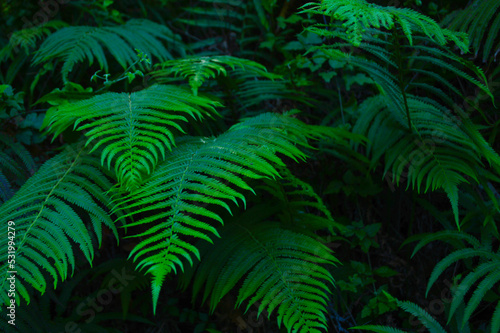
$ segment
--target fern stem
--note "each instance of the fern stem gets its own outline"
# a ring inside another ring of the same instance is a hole
[[[41,205],[37,215],[29,226],[26,230],[21,241],[18,246],[18,251],[20,251],[26,241],[31,229],[38,221],[41,216],[43,211],[52,195],[55,190],[59,185],[63,181],[73,168],[76,164],[79,158],[81,153],[84,151],[82,147],[75,157],[71,164],[57,182],[51,189],[49,193],[46,196],[42,204]]]
[[[399,42],[399,37],[397,31],[396,25],[393,26],[393,31],[395,54],[397,60],[398,68],[398,77],[399,85],[402,95],[405,109],[408,121],[408,128],[411,133],[412,127],[410,113],[407,100],[404,83],[403,62],[402,63],[403,58]]]

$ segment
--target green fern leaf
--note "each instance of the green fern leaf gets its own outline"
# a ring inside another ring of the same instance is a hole
[[[462,326],[464,326],[478,306],[481,301],[484,297],[487,292],[492,289],[497,282],[500,281],[500,271],[498,271],[498,267],[500,263],[500,258],[497,257],[495,262],[497,270],[492,272],[485,277],[479,284],[475,290],[464,311],[464,315],[462,319]]]
[[[449,115],[450,111],[432,100],[419,98],[409,95],[407,101],[412,121],[412,136],[404,128],[402,109],[393,112],[385,105],[391,105],[387,97],[382,94],[364,101],[360,107],[361,113],[353,129],[354,133],[366,136],[371,141],[367,146],[368,153],[372,155],[372,166],[375,166],[378,159],[385,154],[385,173],[391,170],[392,177],[398,185],[403,175],[407,182],[407,186],[411,185],[419,191],[435,190],[439,187],[446,192],[450,200],[457,226],[459,226],[458,203],[458,184],[469,181],[466,176],[478,182],[477,168],[482,168],[481,158],[486,158],[489,162],[497,167],[499,162],[498,156],[467,119],[458,125]],[[439,128],[439,139],[434,135],[436,128]]]
[[[192,264],[192,256],[199,258],[199,250],[187,240],[186,236],[211,242],[210,235],[218,236],[218,231],[210,224],[214,222],[223,223],[220,215],[206,207],[210,205],[217,206],[231,212],[226,200],[236,203],[238,198],[245,203],[244,191],[254,192],[244,179],[274,178],[280,176],[275,166],[285,166],[277,154],[282,154],[295,160],[305,158],[305,154],[300,151],[297,146],[308,146],[307,139],[323,136],[321,128],[306,125],[292,117],[270,114],[262,114],[261,116],[250,118],[234,126],[226,133],[216,138],[182,138],[177,141],[177,148],[166,155],[165,159],[151,175],[151,179],[135,190],[119,204],[121,208],[132,211],[127,215],[150,215],[128,225],[129,227],[140,225],[150,226],[148,230],[137,236],[149,236],[138,244],[130,254],[134,261],[140,260],[137,268],[148,267],[147,272],[153,274],[153,303],[156,304],[163,280],[171,271],[176,272],[177,267],[183,268],[182,257]]]
[[[464,240],[474,247],[478,249],[481,245],[478,239],[473,236],[461,231],[453,230],[443,230],[437,232],[420,235],[411,236],[403,242],[403,245],[410,243],[418,239],[421,239],[415,247],[411,256],[412,257],[423,247],[433,241],[440,240],[452,243],[453,240]]]
[[[500,332],[500,301],[499,301],[496,306],[494,311],[491,326],[491,333],[496,333]]]
[[[439,276],[443,273],[446,268],[447,268],[453,263],[459,260],[473,257],[477,256],[482,257],[487,259],[498,260],[497,255],[496,255],[490,251],[477,249],[465,248],[453,252],[439,262],[434,268],[429,279],[426,291],[426,296],[430,289]]]
[[[431,333],[447,333],[440,324],[426,311],[420,307],[413,303],[406,301],[404,302],[398,301],[398,306],[407,312],[417,317],[421,322],[429,331]]]
[[[480,265],[476,268],[463,279],[459,284],[453,294],[453,299],[451,304],[449,313],[448,318],[448,322],[450,322],[453,315],[460,305],[464,304],[464,298],[467,293],[474,283],[475,283],[486,275],[498,268],[499,262],[493,262],[489,261]]]
[[[25,147],[20,143],[7,136],[0,133],[0,203],[4,202],[14,195],[15,190],[19,186],[23,185],[27,178],[36,171],[37,167],[31,155]]]
[[[99,169],[98,160],[89,156],[87,150],[70,148],[45,163],[35,175],[30,178],[14,196],[0,207],[0,214],[8,221],[14,221],[15,227],[15,267],[17,271],[16,288],[19,294],[29,303],[30,297],[26,286],[30,285],[43,294],[46,289],[46,278],[44,272],[50,273],[56,288],[59,276],[62,280],[67,278],[69,266],[75,267],[75,257],[71,242],[75,242],[91,264],[94,254],[91,234],[84,222],[86,215],[91,222],[100,246],[102,235],[102,225],[108,226],[118,238],[116,229],[107,211],[101,206],[110,204],[110,200],[104,193],[111,185],[110,181]],[[8,241],[5,228],[0,239],[1,261],[2,289],[1,300],[4,305],[8,303],[6,279],[12,269],[7,265]],[[76,208],[80,213],[76,214]]]
[[[494,45],[500,33],[500,15],[498,11],[500,7],[500,3],[495,0],[476,0],[463,10],[457,11],[452,13],[442,21],[450,29],[467,33],[470,37],[471,44],[476,56],[482,51],[483,55],[482,59],[484,63],[489,59],[496,56],[500,50],[500,43]],[[496,53],[492,54],[493,50]]]
[[[14,52],[19,46],[23,49],[26,54],[29,54],[36,45],[38,41],[51,34],[53,29],[58,29],[69,26],[66,23],[58,20],[50,20],[50,21],[42,25],[33,26],[33,27],[13,32],[10,36],[8,44],[3,47],[0,51],[0,62],[5,60],[10,57],[14,57],[15,53]]]
[[[386,327],[388,326],[374,325],[363,325],[359,326],[350,327],[351,330],[352,329],[366,330],[378,333],[405,333],[407,332],[396,328]]]
[[[343,25],[345,27],[351,43],[355,46],[359,46],[366,36],[366,31],[372,28],[379,30],[382,28],[389,30],[394,28],[397,21],[411,45],[413,44],[413,36],[414,32],[418,32],[422,33],[439,45],[444,45],[449,41],[454,42],[465,53],[468,49],[468,44],[467,35],[462,33],[457,33],[450,30],[441,28],[438,23],[429,17],[407,8],[398,8],[390,6],[385,7],[370,3],[364,0],[322,0],[318,3],[309,3],[303,6],[303,12],[326,15],[338,20],[344,21]]]
[[[212,312],[222,297],[242,281],[237,300],[237,307],[248,300],[247,309],[258,302],[258,317],[264,311],[268,311],[268,317],[276,310],[278,314],[278,325],[283,324],[291,332],[319,332],[326,327],[326,319],[324,315],[329,284],[333,283],[333,279],[329,272],[321,265],[326,264],[334,264],[338,262],[331,254],[329,249],[313,238],[282,228],[276,223],[255,220],[254,210],[250,210],[231,221],[221,231],[221,238],[210,247],[206,246],[202,254],[203,259],[197,268],[190,273],[195,277],[194,283],[195,293],[206,283],[204,299],[211,294],[210,301]]]
[[[173,130],[183,131],[178,122],[188,122],[187,115],[198,119],[216,114],[214,107],[220,104],[200,95],[196,97],[184,89],[173,86],[155,85],[141,91],[133,93],[107,93],[70,104],[66,103],[50,109],[47,113],[42,128],[48,127],[50,132],[57,136],[69,126],[74,125],[79,130],[86,130],[85,135],[88,139],[86,145],[93,143],[92,151],[103,146],[101,157],[102,163],[106,163],[109,169],[113,163],[116,176],[125,190],[132,190],[138,186],[146,175],[151,173],[160,159],[165,157],[166,149],[170,150],[174,142]]]
[[[133,64],[137,58],[137,48],[150,57],[154,56],[162,61],[174,58],[172,54],[162,43],[167,42],[172,50],[183,57],[185,53],[179,36],[174,34],[166,26],[142,19],[134,19],[121,26],[105,27],[76,26],[63,28],[52,34],[41,45],[33,60],[33,64],[37,65],[59,59],[63,61],[61,73],[64,82],[68,82],[68,76],[76,64],[88,59],[90,66],[96,59],[102,69],[108,72],[108,62],[106,58],[105,49],[114,57],[116,62],[121,65],[124,69]]]
[[[419,319],[419,320],[430,333],[447,333],[444,329],[429,313],[417,305],[411,302],[405,301],[403,302],[396,299],[397,303],[400,308],[414,316]],[[404,331],[398,329],[385,326],[375,325],[364,325],[362,326],[351,327],[351,329],[363,329],[368,330],[379,333],[400,333]]]
[[[214,78],[221,74],[227,76],[226,66],[230,68],[234,71],[237,67],[247,72],[253,73],[259,76],[263,76],[271,79],[281,77],[276,75],[268,73],[263,65],[250,60],[228,56],[203,56],[201,57],[193,57],[180,59],[170,60],[157,65],[158,70],[152,73],[153,76],[159,78],[173,74],[182,76],[184,78],[188,78],[190,87],[196,97],[198,93],[198,89],[204,82],[207,78]]]

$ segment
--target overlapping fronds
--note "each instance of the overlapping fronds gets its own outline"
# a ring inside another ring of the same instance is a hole
[[[388,96],[395,110],[399,109],[403,115],[407,112],[404,102],[404,95],[408,93],[431,95],[451,108],[455,108],[457,103],[452,97],[452,93],[463,98],[463,93],[446,77],[451,74],[462,78],[480,89],[489,96],[493,97],[487,85],[487,79],[483,71],[472,63],[463,59],[445,47],[426,45],[426,38],[416,36],[414,45],[401,46],[401,51],[409,54],[403,59],[398,59],[395,54],[394,43],[386,40],[390,38],[389,34],[380,32],[386,38],[375,38],[369,35],[358,48],[366,52],[366,56],[355,55],[343,52],[339,49],[347,46],[348,35],[336,29],[332,31],[316,28],[308,28],[309,31],[331,38],[339,38],[336,42],[329,46],[311,48],[308,52],[315,52],[316,57],[325,56],[329,59],[341,62],[346,66],[351,65],[367,73],[373,80],[382,92]],[[422,77],[417,81],[401,82],[400,71],[404,71],[407,77]],[[403,83],[404,91],[400,90]],[[434,82],[439,84],[431,84],[427,82]]]
[[[16,142],[6,135],[0,134],[0,203],[4,202],[14,195],[15,189],[12,185],[21,186],[36,170],[36,164],[28,150],[20,143]]]
[[[462,328],[466,325],[474,311],[476,310],[480,302],[484,299],[487,292],[492,289],[500,280],[500,272],[498,268],[500,265],[500,253],[492,251],[491,245],[485,244],[481,244],[478,239],[471,235],[456,231],[444,231],[438,233],[427,235],[417,244],[414,253],[430,242],[437,240],[449,241],[455,239],[465,241],[461,246],[439,262],[434,268],[428,282],[426,295],[439,277],[446,269],[460,260],[464,260],[469,258],[478,257],[479,262],[473,271],[469,272],[458,284],[453,290],[453,297],[448,315],[448,321],[449,323],[456,312],[465,302],[465,296],[473,286],[477,284],[473,293],[467,303],[460,321]],[[500,312],[498,303],[492,319],[491,333],[497,333],[500,329]]]
[[[147,288],[148,283],[147,278],[140,273],[133,270],[133,264],[123,258],[107,260],[91,268],[84,268],[80,265],[73,275],[54,290],[49,287],[43,297],[33,297],[29,305],[22,304],[22,313],[29,314],[16,316],[15,325],[10,324],[5,320],[0,322],[0,331],[8,333],[23,333],[27,332],[34,333],[63,332],[67,330],[68,322],[75,321],[82,317],[82,307],[76,304],[82,304],[80,298],[74,296],[82,292],[82,286],[91,281],[102,281],[101,288],[87,296],[94,299],[103,290],[121,290],[117,296],[122,300],[122,308],[125,312],[131,293]],[[120,318],[120,321],[126,324],[135,321],[132,316],[125,317],[125,313],[121,314],[116,307],[103,307],[102,311],[96,311],[93,320],[86,320],[78,323],[78,329],[84,332],[116,333],[116,329],[103,327],[101,323],[111,317]],[[120,278],[126,277],[126,279],[117,281],[117,273],[121,274]],[[7,315],[3,311],[1,315]]]
[[[242,82],[238,86],[238,88],[234,92],[234,96],[238,104],[243,110],[247,110],[266,102],[273,100],[295,100],[304,104],[310,104],[311,99],[306,96],[304,92],[292,86],[291,82],[287,79],[276,77],[272,80],[266,77],[258,76],[248,72],[244,72],[240,70],[236,75],[237,79]]]
[[[500,51],[500,2],[496,0],[476,0],[463,10],[456,11],[447,16],[442,23],[452,30],[466,32],[469,36],[471,45],[476,57],[482,50],[482,60],[485,62],[492,58],[496,59],[496,57]]]
[[[247,179],[272,178],[280,177],[276,167],[283,167],[284,163],[276,154],[282,154],[296,160],[305,158],[305,154],[299,150],[297,146],[308,146],[307,139],[322,137],[327,131],[321,127],[309,126],[292,117],[267,113],[246,120],[234,126],[227,132],[215,138],[186,137],[178,140],[176,149],[172,150],[152,174],[150,179],[121,202],[119,207],[131,211],[128,215],[141,215],[141,219],[127,225],[131,226],[142,225],[149,229],[138,236],[147,236],[133,250],[130,255],[134,257],[134,261],[139,260],[138,268],[147,268],[147,272],[152,274],[153,303],[155,308],[165,276],[179,267],[183,270],[183,258],[192,263],[193,255],[199,258],[199,251],[192,243],[192,238],[205,240],[212,243],[210,236],[219,235],[212,223],[223,223],[220,215],[205,206],[219,207],[231,211],[227,201],[238,203],[237,198],[245,203],[245,194],[253,192]]]
[[[320,332],[322,328],[326,328],[325,314],[328,287],[334,281],[323,265],[331,265],[337,262],[328,248],[324,246],[313,231],[320,229],[335,229],[343,227],[335,223],[322,201],[314,192],[311,186],[297,178],[287,168],[278,168],[282,178],[276,181],[267,179],[255,188],[262,196],[267,192],[271,194],[271,198],[261,197],[259,203],[227,220],[224,227],[219,227],[221,238],[215,240],[213,245],[205,242],[198,242],[201,260],[180,276],[183,288],[193,285],[193,299],[197,296],[203,287],[203,301],[209,300],[210,306],[213,312],[222,298],[232,290],[237,291],[239,295],[236,301],[238,305],[245,303],[247,311],[253,304],[259,307],[258,314],[265,313],[269,317],[277,311],[278,323],[284,324],[288,331],[303,332]]]
[[[435,318],[424,309],[413,303],[408,301],[400,301],[396,299],[396,301],[399,307],[408,313],[416,317],[425,328],[431,333],[446,333],[443,327],[437,322]],[[361,326],[350,327],[353,329],[358,329],[370,331],[378,333],[404,333],[407,332],[399,329],[386,326],[378,325],[363,325]]]
[[[259,215],[252,209],[232,220],[220,231],[221,239],[216,240],[213,246],[205,246],[201,255],[202,260],[198,267],[189,274],[189,280],[193,275],[195,295],[204,286],[204,300],[210,296],[209,300],[212,312],[224,295],[234,288],[238,288],[237,306],[247,303],[246,310],[258,302],[258,316],[267,311],[268,318],[276,311],[279,325],[283,324],[291,332],[321,332],[328,327],[325,315],[329,289],[334,279],[323,265],[333,265],[338,262],[329,249],[318,240],[282,227],[277,223],[265,220],[259,221]],[[259,210],[265,211],[265,207],[258,206]]]
[[[75,254],[72,248],[77,245],[88,261],[92,262],[94,255],[93,239],[97,238],[99,246],[101,242],[103,224],[111,229],[117,238],[117,232],[109,213],[104,207],[111,203],[105,193],[112,185],[108,178],[99,170],[99,160],[87,155],[88,150],[71,146],[63,152],[46,162],[22,187],[15,195],[0,207],[0,214],[5,221],[13,221],[8,239],[7,234],[7,224],[2,231],[2,236],[0,240],[1,260],[0,274],[2,278],[1,303],[6,304],[10,301],[7,296],[9,271],[16,271],[16,293],[28,302],[30,299],[28,285],[42,293],[46,290],[48,274],[54,281],[54,288],[60,280],[67,279],[69,267],[75,268]],[[9,263],[6,258],[15,259]],[[14,253],[14,257],[8,256]]]
[[[154,57],[162,61],[173,59],[175,54],[181,56],[185,54],[183,45],[179,36],[175,34],[167,27],[144,19],[132,19],[122,26],[101,27],[79,26],[67,27],[59,30],[48,37],[40,47],[33,60],[34,65],[61,59],[63,63],[61,74],[64,82],[68,81],[68,75],[76,64],[87,59],[91,66],[95,59],[103,70],[108,71],[108,62],[106,56],[106,51],[111,54],[116,62],[125,69],[137,61],[137,49],[150,57]],[[163,44],[167,42],[167,47]]]
[[[56,20],[52,20],[44,24],[28,28],[13,32],[10,36],[9,41],[0,51],[0,62],[10,57],[15,57],[20,47],[24,52],[25,54],[29,54],[38,41],[51,34],[53,30],[67,27],[67,24],[61,21]]]
[[[495,169],[500,169],[500,158],[479,133],[451,96],[450,91],[462,98],[463,93],[448,80],[449,74],[460,77],[479,88],[489,96],[493,97],[486,84],[486,77],[480,68],[452,53],[438,34],[430,36],[428,31],[423,31],[424,35],[415,35],[407,46],[400,43],[398,33],[394,31],[390,33],[379,30],[380,26],[372,24],[363,31],[363,39],[356,43],[365,54],[355,55],[341,51],[352,41],[352,36],[336,24],[317,25],[307,30],[334,40],[331,45],[311,48],[308,53],[360,69],[368,74],[378,89],[380,95],[369,98],[360,105],[359,114],[352,132],[368,137],[367,153],[372,156],[371,167],[375,167],[381,157],[385,156],[385,173],[391,170],[392,177],[398,184],[401,177],[419,191],[435,190],[441,188],[446,192],[452,205],[455,221],[458,226],[458,184],[472,180],[478,182],[477,170],[482,168],[482,159],[486,159]],[[313,10],[323,10],[327,14],[332,10],[343,15],[350,15],[351,6],[341,1],[325,1]],[[363,8],[368,13],[386,11],[363,1],[356,1],[355,5]],[[429,38],[437,38],[435,45],[429,43]],[[406,77],[420,78],[410,80]]]
[[[241,23],[244,19],[244,15],[243,11],[245,2],[236,0],[204,0],[197,2],[198,6],[185,7],[183,8],[188,15],[188,18],[181,18],[179,21],[195,27],[199,29],[219,28],[228,30],[237,33],[241,33]]]
[[[420,191],[434,190],[441,188],[446,192],[450,200],[457,225],[458,225],[458,184],[472,180],[478,182],[477,168],[482,168],[482,159],[485,159],[496,168],[500,168],[500,158],[467,119],[463,119],[459,122],[451,116],[450,111],[432,100],[408,96],[407,102],[412,120],[412,133],[408,134],[402,124],[401,117],[397,117],[397,113],[391,112],[388,98],[382,94],[368,99],[360,106],[360,115],[352,131],[364,135],[370,140],[367,146],[367,153],[372,155],[372,167],[385,154],[385,173],[391,170],[392,179],[398,184],[402,180],[413,187]]]
[[[221,74],[227,76],[226,66],[232,69],[240,68],[244,71],[272,79],[279,76],[268,73],[263,65],[250,60],[224,55],[221,56],[204,56],[190,57],[181,59],[169,60],[157,65],[157,70],[151,74],[157,78],[173,75],[178,75],[189,80],[189,84],[195,96],[197,95],[199,87],[209,78],[215,78]]]
[[[102,146],[101,162],[109,168],[113,165],[117,177],[124,189],[131,190],[137,187],[142,181],[145,175],[150,174],[160,159],[165,158],[166,151],[171,149],[174,144],[174,136],[172,132],[176,130],[182,132],[179,122],[188,122],[188,116],[198,120],[216,113],[214,107],[219,104],[203,96],[193,96],[188,90],[175,86],[155,85],[143,90],[133,93],[107,93],[72,103],[66,103],[50,109],[47,113],[43,126],[56,136],[73,124],[79,130],[87,130],[84,135],[88,137],[86,145],[93,144],[92,151]]]
[[[345,228],[340,224],[336,223],[320,197],[316,194],[312,186],[293,175],[287,168],[280,168],[279,172],[282,177],[279,181],[264,179],[263,184],[257,187],[269,193],[273,196],[273,200],[268,204],[273,206],[273,209],[262,208],[262,210],[270,213],[268,218],[277,219],[289,228],[296,228],[301,231],[312,237],[315,231],[328,228],[332,233]]]
[[[431,40],[440,45],[444,45],[449,42],[453,42],[465,53],[468,49],[468,45],[467,34],[456,32],[446,29],[441,28],[438,23],[431,18],[408,8],[398,8],[390,6],[382,6],[370,3],[365,0],[322,0],[318,3],[309,3],[303,6],[305,12],[329,16],[336,20],[344,21],[343,25],[347,32],[350,41],[354,46],[359,46],[365,37],[366,30],[373,27],[378,29],[383,28],[390,30],[398,24],[407,38],[411,46],[413,43],[413,35],[417,32],[425,35]]]

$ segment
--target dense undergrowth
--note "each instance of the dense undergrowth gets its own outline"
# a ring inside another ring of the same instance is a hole
[[[219,0],[61,1],[36,2],[3,1],[0,5],[0,148],[0,218],[1,331],[9,332],[360,332],[500,332],[499,248],[500,176],[499,104],[500,2],[493,0],[447,2],[338,0],[312,2],[288,0]]]

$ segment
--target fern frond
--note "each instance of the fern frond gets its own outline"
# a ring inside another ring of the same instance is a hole
[[[426,39],[420,38],[416,38],[420,43],[409,48],[416,53],[407,58],[414,63],[410,71],[416,70],[426,74],[442,83],[448,88],[457,93],[456,88],[447,80],[443,76],[436,73],[432,70],[436,68],[446,69],[449,74],[458,76],[473,84],[493,99],[493,96],[487,85],[488,80],[482,69],[471,62],[455,54],[445,47],[433,47],[424,45]],[[427,72],[424,66],[428,67]],[[462,97],[461,93],[457,94]]]
[[[354,133],[366,136],[370,140],[367,146],[368,153],[372,155],[371,168],[375,167],[379,159],[385,154],[385,167],[384,174],[390,170],[395,181],[399,184],[402,174],[407,180],[407,184],[420,191],[442,189],[448,194],[456,223],[459,228],[458,193],[458,186],[472,179],[479,183],[477,170],[482,168],[482,158],[486,159],[496,169],[500,168],[500,158],[480,134],[462,110],[456,110],[462,122],[458,123],[451,116],[451,111],[441,104],[427,97],[423,98],[410,94],[410,89],[423,88],[448,103],[450,108],[456,108],[454,101],[441,89],[425,83],[407,83],[404,79],[393,74],[394,70],[400,72],[404,70],[419,76],[424,74],[430,78],[432,82],[438,81],[462,98],[462,94],[440,73],[435,71],[436,65],[448,72],[463,78],[494,98],[486,84],[486,77],[480,68],[454,54],[444,46],[445,42],[438,42],[436,47],[427,45],[431,32],[424,30],[426,36],[414,36],[415,45],[410,44],[404,47],[415,53],[405,58],[409,62],[407,70],[401,63],[400,46],[396,35],[394,46],[398,52],[395,57],[383,49],[390,49],[390,44],[384,39],[389,36],[382,33],[383,37],[374,37],[378,32],[378,26],[368,27],[363,41],[356,44],[375,59],[346,53],[339,50],[342,43],[312,48],[307,53],[315,52],[315,57],[325,57],[330,60],[339,61],[347,66],[352,65],[366,72],[376,84],[381,93],[379,96],[366,99],[359,107],[360,114],[353,129]],[[324,1],[313,10],[330,14],[338,10],[341,15],[349,16],[349,4],[342,1]],[[323,36],[348,41],[349,35],[341,32],[336,25],[318,25],[312,28]],[[358,0],[353,6],[362,6],[370,15],[377,11],[371,5]],[[431,26],[425,28],[423,23],[422,29],[435,29]],[[386,58],[398,58],[393,61]],[[439,131],[439,138],[435,133]]]
[[[444,271],[448,267],[455,262],[459,260],[478,256],[487,259],[497,261],[500,259],[500,256],[490,251],[486,250],[478,249],[467,248],[463,249],[460,249],[453,252],[439,262],[434,268],[429,279],[426,291],[426,296],[430,289],[437,279]]]
[[[362,326],[358,326],[350,327],[350,329],[354,329],[365,330],[374,332],[379,333],[405,333],[407,332],[396,328],[378,325],[360,325]]]
[[[23,185],[27,178],[36,171],[37,167],[33,158],[26,148],[20,143],[7,136],[0,133],[0,203],[5,201],[11,197],[15,192],[14,188]]]
[[[495,271],[498,267],[499,262],[493,262],[489,261],[489,262],[484,263],[475,268],[473,272],[469,273],[459,284],[454,291],[453,295],[453,299],[451,304],[449,313],[448,318],[448,322],[450,322],[453,315],[460,305],[464,304],[464,298],[467,293],[474,283],[475,283],[486,275],[488,275],[493,271]],[[463,317],[465,322],[465,317]]]
[[[285,99],[290,100],[294,100],[307,105],[311,105],[310,101],[313,100],[305,95],[304,92],[292,87],[289,80],[285,79],[276,79],[271,80],[261,77],[257,77],[251,73],[239,73],[237,77],[238,79],[243,81],[238,87],[235,92],[235,98],[241,109],[246,110],[271,100],[280,100]],[[251,111],[246,114],[253,114]]]
[[[154,309],[165,276],[179,267],[183,270],[182,257],[192,264],[192,256],[199,257],[199,250],[185,238],[192,237],[210,242],[212,235],[218,236],[218,232],[211,224],[215,222],[223,223],[219,215],[205,206],[210,205],[231,211],[226,201],[236,202],[240,199],[245,203],[244,191],[253,191],[244,179],[274,178],[280,176],[275,167],[285,165],[276,154],[282,154],[296,160],[305,158],[305,154],[300,151],[297,146],[308,147],[307,138],[319,138],[324,135],[313,126],[309,126],[292,117],[266,113],[254,118],[250,118],[234,126],[227,132],[216,138],[182,138],[177,141],[177,148],[168,154],[165,159],[151,175],[151,179],[134,191],[120,203],[119,207],[132,211],[128,215],[150,215],[127,225],[129,226],[144,225],[150,228],[139,236],[148,236],[145,240],[141,241],[130,254],[138,264],[139,268],[148,267],[147,272],[153,275],[152,288]]]
[[[162,61],[174,58],[172,52],[182,56],[185,54],[180,37],[165,26],[143,19],[132,19],[122,26],[104,27],[76,26],[61,29],[49,36],[42,44],[32,60],[35,65],[59,59],[63,61],[61,73],[64,82],[68,82],[68,76],[76,64],[88,59],[89,65],[92,65],[95,59],[103,70],[108,71],[108,63],[105,50],[107,50],[124,69],[133,64],[137,59],[137,49],[151,57],[155,57]],[[168,43],[169,49],[164,46],[164,42]]]
[[[482,168],[482,158],[486,159],[497,168],[500,164],[500,160],[498,156],[475,128],[470,123],[469,119],[465,119],[459,124],[450,115],[450,111],[434,101],[409,95],[407,101],[412,121],[412,134],[408,135],[407,131],[402,128],[402,120],[404,115],[393,112],[385,105],[391,105],[386,96],[378,95],[364,101],[360,107],[360,115],[353,129],[354,133],[364,135],[371,141],[367,146],[368,153],[372,155],[372,166],[385,153],[385,173],[391,170],[392,177],[398,185],[402,177],[406,178],[407,185],[424,192],[441,188],[447,193],[452,206],[456,224],[459,226],[458,216],[458,184],[468,182],[468,177],[478,182],[477,168]],[[439,138],[434,134],[439,130]]]
[[[447,333],[440,324],[426,311],[412,302],[404,301],[405,302],[398,301],[398,306],[407,312],[417,317],[424,326],[432,333]]]
[[[493,99],[493,96],[487,84],[487,79],[482,69],[470,62],[459,57],[445,47],[434,47],[426,45],[426,38],[415,37],[415,45],[405,47],[414,54],[405,58],[412,63],[408,70],[410,75],[427,77],[431,82],[437,81],[460,97],[465,98],[461,92],[440,73],[436,71],[436,67],[443,69],[444,73],[461,77],[477,87]],[[339,43],[323,47],[310,48],[309,52],[318,50],[329,59],[335,60],[348,65],[353,65],[367,73],[389,98],[397,110],[405,111],[401,90],[398,86],[399,80],[391,71],[400,71],[401,69],[394,63],[393,56],[390,51],[390,46],[386,41],[373,38],[368,39],[359,45],[361,49],[374,56],[374,60],[342,52],[338,48],[344,45]],[[404,93],[411,93],[415,87],[423,87],[429,92],[447,102],[449,107],[455,109],[457,104],[452,100],[440,89],[434,85],[425,86],[419,82],[409,82]],[[341,33],[334,36],[344,39],[347,37]]]
[[[402,124],[406,124],[405,113],[405,108],[404,101],[397,83],[397,78],[385,68],[376,62],[365,58],[345,53],[339,50],[333,49],[329,47],[317,48],[329,59],[339,61],[349,65],[355,66],[366,72],[377,84],[379,88],[386,97],[385,103],[388,103],[396,120]]]
[[[287,168],[280,168],[279,173],[282,178],[278,181],[265,179],[263,185],[258,187],[271,194],[277,200],[270,203],[276,208],[272,210],[263,208],[266,211],[278,211],[277,216],[281,222],[289,228],[299,231],[313,237],[315,231],[328,228],[333,233],[336,231],[346,229],[343,225],[336,223],[320,197],[315,192],[311,185],[294,176]],[[269,218],[273,218],[270,214]]]
[[[15,249],[15,266],[10,268],[7,262],[7,255],[10,250],[5,227],[0,240],[2,287],[1,301],[5,304],[8,302],[6,280],[10,270],[17,270],[16,285],[17,292],[29,303],[30,299],[27,287],[30,285],[43,294],[46,289],[47,281],[44,273],[49,273],[53,279],[56,288],[59,276],[62,280],[67,278],[69,266],[75,267],[75,259],[72,242],[78,245],[87,260],[91,263],[94,255],[92,236],[86,224],[90,223],[100,246],[102,235],[102,224],[111,229],[117,238],[117,231],[107,211],[102,207],[111,203],[110,199],[103,193],[111,187],[111,182],[99,169],[99,160],[88,155],[88,150],[70,147],[62,153],[46,162],[22,187],[14,196],[0,207],[0,213],[6,221],[15,221],[15,238],[12,245]]]
[[[333,284],[333,278],[323,264],[334,265],[338,262],[327,247],[313,238],[281,227],[276,223],[265,220],[255,220],[254,210],[250,210],[229,222],[221,231],[221,239],[216,240],[213,246],[205,246],[201,255],[203,260],[189,276],[194,276],[194,294],[205,284],[204,301],[210,294],[210,305],[212,312],[222,298],[226,294],[242,281],[236,302],[237,306],[247,301],[246,312],[254,304],[258,304],[258,317],[265,310],[269,318],[273,311],[277,311],[278,325],[284,324],[289,332],[320,332],[326,328],[326,302],[329,284]]]
[[[462,327],[468,321],[474,311],[475,311],[487,292],[491,290],[500,279],[500,272],[498,268],[500,264],[500,256],[496,258],[494,263],[496,266],[496,270],[488,274],[479,284],[475,290],[466,307],[464,311],[464,315],[462,321]]]
[[[500,51],[500,41],[496,45],[495,42],[500,35],[500,3],[495,0],[476,0],[463,10],[454,12],[443,20],[443,24],[447,26],[450,30],[460,31],[468,34],[470,38],[470,43],[475,53],[476,58],[481,50],[483,54],[482,60],[485,62],[489,59],[496,56]]]
[[[462,51],[466,52],[468,48],[468,42],[466,34],[454,32],[450,30],[441,28],[433,19],[408,8],[398,8],[390,6],[386,7],[370,3],[364,0],[320,0],[320,3],[309,3],[303,6],[303,12],[325,15],[329,16],[336,20],[344,21],[343,26],[345,27],[351,43],[355,46],[359,46],[364,39],[366,30],[373,28],[379,29],[384,28],[388,30],[393,29],[397,21],[411,46],[413,43],[413,38],[414,32],[422,33],[439,45],[444,45],[448,42],[454,42]]]
[[[15,56],[15,52],[19,47],[24,50],[25,54],[29,54],[33,48],[35,48],[37,41],[42,39],[52,33],[52,30],[59,29],[69,26],[64,22],[56,20],[51,20],[44,24],[21,30],[13,32],[9,39],[8,44],[3,47],[0,51],[0,63],[8,58]]]
[[[429,279],[426,292],[426,296],[430,289],[440,275],[451,265],[457,261],[474,257],[479,257],[480,262],[476,268],[465,276],[453,290],[453,297],[448,315],[448,323],[450,323],[454,315],[464,304],[464,298],[473,285],[481,279],[483,279],[478,285],[466,306],[463,315],[460,315],[460,324],[463,329],[485,295],[490,290],[500,281],[500,273],[498,270],[500,263],[500,255],[492,251],[488,245],[483,245],[474,237],[463,232],[451,231],[443,231],[435,234],[431,234],[423,238],[418,245],[423,245],[438,238],[448,242],[452,239],[466,240],[473,248],[464,248],[456,250],[440,261],[434,268]],[[499,320],[497,311],[495,312],[492,321],[492,326],[497,325]],[[419,246],[415,249],[417,250],[422,246]]]
[[[455,230],[444,230],[436,232],[420,235],[412,236],[405,240],[402,245],[410,243],[418,239],[420,239],[419,243],[415,246],[413,252],[411,256],[412,257],[423,247],[433,241],[440,240],[451,243],[454,240],[464,240],[466,241],[475,248],[480,248],[481,244],[477,238],[467,233]]]
[[[268,73],[265,67],[258,63],[245,59],[225,55],[221,56],[212,56],[192,57],[180,59],[170,60],[157,65],[157,71],[150,73],[157,78],[164,76],[175,75],[179,75],[189,80],[189,84],[195,96],[197,96],[198,90],[207,78],[214,78],[221,74],[227,76],[226,66],[234,70],[238,67],[247,72],[253,73],[259,76],[263,76],[271,79],[279,76]]]
[[[411,302],[407,301],[400,301],[396,299],[398,306],[405,311],[419,319],[419,320],[430,333],[447,333],[444,329],[427,311],[415,304]],[[362,329],[371,331],[379,333],[401,333],[406,332],[395,328],[391,328],[386,326],[374,325],[364,325],[362,326],[351,327],[351,329]]]
[[[499,301],[496,306],[494,311],[491,326],[491,333],[496,333],[500,332],[500,301]]]
[[[56,136],[73,124],[79,130],[88,130],[85,134],[88,139],[86,145],[93,143],[92,151],[103,146],[101,157],[102,164],[106,163],[109,169],[113,163],[115,172],[120,183],[126,190],[131,190],[137,187],[142,181],[144,176],[151,173],[160,159],[165,157],[166,149],[170,150],[174,142],[173,129],[183,131],[178,122],[188,122],[187,116],[200,119],[216,113],[214,107],[220,104],[205,97],[192,95],[189,91],[175,86],[155,85],[141,91],[133,93],[107,93],[73,103],[67,103],[50,109],[47,113],[42,128],[48,127],[50,131]]]

